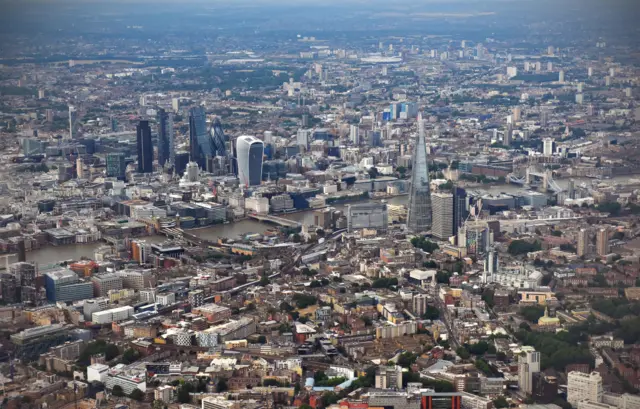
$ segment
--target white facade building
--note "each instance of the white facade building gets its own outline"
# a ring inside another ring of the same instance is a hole
[[[124,306],[116,308],[97,312],[92,314],[92,322],[96,324],[106,324],[112,322],[117,322],[125,320],[131,317],[134,312],[134,308],[130,306]]]
[[[595,402],[602,402],[603,393],[602,378],[598,372],[593,372],[589,374],[585,374],[581,372],[573,371],[568,374],[567,391],[567,400],[572,406],[576,407],[581,400],[589,400]]]

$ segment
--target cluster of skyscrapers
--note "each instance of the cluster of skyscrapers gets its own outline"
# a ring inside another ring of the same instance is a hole
[[[195,162],[200,169],[208,170],[213,166],[212,161],[221,157],[224,168],[239,177],[242,186],[260,185],[262,178],[262,171],[264,148],[264,142],[252,136],[241,136],[237,138],[230,151],[227,147],[227,140],[224,134],[222,124],[216,119],[209,130],[207,126],[206,113],[203,107],[199,106],[189,109],[189,153],[176,152],[172,114],[162,109],[158,109],[157,122],[157,153],[158,165],[162,168],[173,168],[176,173],[183,173],[189,161]],[[151,128],[148,120],[142,120],[137,126],[136,132],[137,154],[137,173],[153,173],[154,152]],[[124,179],[126,165],[124,155],[116,153],[107,155],[107,176]]]

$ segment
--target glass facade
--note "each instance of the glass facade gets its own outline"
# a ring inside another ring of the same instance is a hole
[[[153,149],[151,135],[151,130],[148,121],[141,121],[137,127],[137,153],[138,167],[137,169],[139,173],[151,173],[153,170]]]
[[[420,115],[418,121],[419,131],[413,155],[412,166],[413,164],[407,223],[408,230],[418,233],[426,232],[432,228],[432,210],[428,163],[427,156],[427,150],[424,132],[424,124]]]
[[[262,167],[263,161],[264,145],[262,141],[252,136],[240,136],[236,142],[238,177],[241,185],[249,186],[260,185],[262,178]]]
[[[190,152],[191,160],[197,163],[201,169],[206,169],[206,158],[214,156],[214,149],[212,141],[206,126],[206,114],[203,107],[194,107],[190,109],[189,116],[189,130]]]
[[[173,131],[173,116],[165,111],[164,109],[159,109],[157,121],[158,127],[158,162],[161,168],[167,163],[174,164],[175,160],[174,134]]]

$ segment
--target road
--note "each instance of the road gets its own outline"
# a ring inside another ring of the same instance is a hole
[[[440,319],[444,324],[446,328],[448,335],[448,339],[450,344],[454,349],[459,348],[460,344],[451,327],[448,317],[448,311],[446,306],[442,300],[437,296],[440,287],[438,284],[435,291],[434,298],[436,305],[440,312]]]

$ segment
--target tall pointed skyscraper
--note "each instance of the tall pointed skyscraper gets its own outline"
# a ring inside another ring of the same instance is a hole
[[[407,221],[407,226],[410,231],[417,233],[421,233],[429,231],[432,226],[432,208],[427,155],[427,149],[424,132],[424,123],[420,112],[417,117],[419,130],[412,159],[412,173],[411,186],[409,200],[409,207]]]

